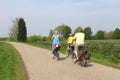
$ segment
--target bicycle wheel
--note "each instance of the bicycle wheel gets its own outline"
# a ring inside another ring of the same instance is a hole
[[[88,63],[88,60],[84,59],[86,60],[80,61],[80,65],[84,67],[87,67]]]
[[[66,54],[68,58],[69,57],[70,51],[71,50],[66,50]]]
[[[74,53],[73,52],[71,58],[72,56],[72,61],[75,62],[76,61],[76,57]]]

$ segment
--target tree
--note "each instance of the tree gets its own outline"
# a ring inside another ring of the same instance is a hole
[[[10,39],[15,40],[17,40],[18,26],[18,23],[19,19],[17,17],[14,21],[13,19],[13,24],[11,28],[10,29],[9,35]]]
[[[85,35],[85,39],[88,40],[90,40],[92,37],[92,32],[90,27],[86,27],[84,30]]]
[[[54,32],[52,31],[54,30],[50,30],[48,37],[48,40],[51,40],[51,38]]]
[[[71,32],[71,28],[68,26],[63,24],[54,29],[57,30],[62,37],[66,39],[67,39],[69,35]]]
[[[97,32],[95,36],[96,39],[100,39],[100,40],[104,39],[104,34],[105,32],[101,30],[97,31]]]
[[[20,18],[18,22],[18,29],[17,40],[22,42],[26,42],[27,40],[27,31],[25,22],[23,18]]]
[[[54,35],[53,34],[53,30],[50,30],[49,35],[50,36]]]
[[[116,28],[113,34],[115,40],[116,39],[120,39],[120,29],[118,28]]]

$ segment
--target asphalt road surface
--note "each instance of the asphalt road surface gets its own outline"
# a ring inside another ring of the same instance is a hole
[[[102,65],[96,63],[90,62],[88,67],[82,67],[78,64],[74,64],[71,59],[72,58],[67,58],[66,55],[60,54],[60,61],[55,61],[57,60],[52,59],[51,52],[52,51],[48,50],[32,46],[26,44],[10,42],[18,51],[20,54],[23,60],[29,76],[30,80],[120,80],[120,70],[119,70],[109,67]]]

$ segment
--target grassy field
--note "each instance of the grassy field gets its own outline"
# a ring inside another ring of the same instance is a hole
[[[120,59],[118,59],[115,57],[110,56],[106,56],[96,53],[92,53],[91,60],[91,61],[102,64],[108,66],[118,69],[120,69]]]
[[[109,41],[105,42],[107,41],[102,41],[103,42],[105,43],[101,43],[101,41],[98,41],[94,42],[96,41],[87,41],[87,44],[89,44],[87,49],[91,51],[91,57],[90,61],[95,62],[108,66],[113,67],[119,69],[120,69],[120,61],[119,56],[115,57],[117,56],[114,56],[114,54],[120,55],[120,50],[119,46],[116,48],[117,47],[113,48],[112,46],[112,49],[109,47],[107,46],[112,45],[110,43],[112,42]],[[51,50],[52,50],[51,47],[50,42],[49,44],[49,40],[48,42],[41,42],[29,43],[29,44],[40,47],[45,48]],[[64,54],[66,53],[66,45],[64,44],[65,45],[61,45],[61,47],[60,52]],[[118,46],[120,43],[119,44],[120,41],[115,41],[113,46],[117,44]],[[105,51],[108,51],[108,49],[110,53],[108,54],[107,52],[107,55]],[[99,46],[97,45],[96,47],[96,43],[100,45]],[[111,54],[110,50],[112,50],[112,54]],[[101,48],[98,47],[101,46]],[[100,54],[101,51],[103,52],[101,53]],[[103,53],[104,51],[104,54],[101,54]]]
[[[28,77],[25,67],[21,58],[19,54],[16,50],[17,49],[13,48],[13,46],[7,43],[1,42],[0,43],[0,80],[29,80]]]

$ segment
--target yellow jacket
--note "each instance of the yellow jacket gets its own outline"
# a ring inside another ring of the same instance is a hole
[[[68,36],[67,42],[68,44],[72,44],[73,42],[73,37],[71,35],[69,38]]]
[[[76,33],[74,37],[74,38],[76,41],[75,40],[76,44],[84,44],[85,34],[80,32],[78,33]]]

